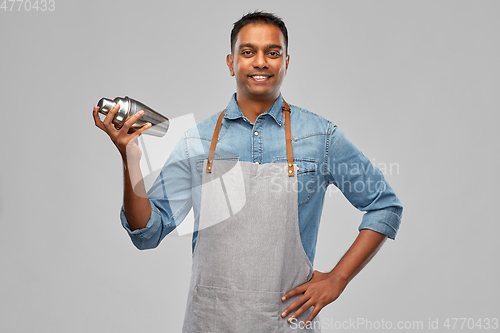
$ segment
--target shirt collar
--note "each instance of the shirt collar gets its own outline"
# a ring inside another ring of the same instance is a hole
[[[283,106],[283,99],[281,93],[277,99],[270,109],[269,109],[262,114],[268,114],[276,121],[279,126],[282,126],[284,119],[282,108]],[[239,118],[243,118],[245,117],[238,105],[236,101],[236,93],[234,93],[231,98],[226,111],[224,115],[224,118],[233,120]]]

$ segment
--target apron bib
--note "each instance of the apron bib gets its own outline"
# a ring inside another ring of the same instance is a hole
[[[297,318],[297,322],[289,323],[279,314],[300,295],[282,302],[281,298],[285,293],[310,280],[314,271],[301,243],[298,221],[298,200],[297,185],[291,151],[291,140],[289,106],[284,102],[288,163],[257,164],[249,162],[213,160],[215,148],[224,111],[219,118],[202,178],[202,191],[198,235],[193,257],[191,278],[183,329],[184,333],[210,332],[215,333],[266,333],[304,331],[320,333],[319,329],[300,329],[298,323],[307,320],[312,308]],[[310,326],[319,327],[318,315]]]

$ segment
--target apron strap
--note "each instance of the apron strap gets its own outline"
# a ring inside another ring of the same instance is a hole
[[[227,108],[222,111],[222,112],[219,117],[214,131],[209,152],[206,171],[207,173],[211,173],[212,168],[212,164],[215,152],[215,150],[220,130],[222,122],[225,112]]]
[[[287,155],[288,173],[289,177],[294,176],[293,160],[292,145],[292,139],[290,121],[290,114],[291,110],[287,102],[283,99],[283,106],[282,108],[285,120],[285,127],[286,143]],[[222,122],[225,112],[227,108],[222,111],[219,117],[216,124],[211,143],[207,161],[207,165],[206,172],[211,174],[212,167],[216,146],[218,139]]]
[[[283,105],[282,109],[284,114],[285,122],[286,145],[287,152],[288,174],[290,177],[294,176],[293,160],[292,145],[291,125],[290,124],[290,112],[291,112],[290,108],[288,104],[284,99],[283,101]]]

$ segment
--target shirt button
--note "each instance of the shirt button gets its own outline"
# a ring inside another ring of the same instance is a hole
[[[253,135],[258,136],[259,133],[257,131],[253,133],[255,134]]]

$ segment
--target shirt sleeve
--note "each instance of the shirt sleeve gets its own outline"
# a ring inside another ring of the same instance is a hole
[[[331,123],[331,133],[329,138],[327,158],[327,180],[330,184],[334,184],[341,191],[351,204],[359,210],[366,212],[363,218],[358,230],[369,229],[381,233],[394,240],[400,225],[403,207],[395,193],[385,179],[381,171],[372,164],[346,137],[342,131]]]
[[[148,193],[148,197],[151,205],[151,214],[146,226],[141,229],[137,229],[132,231],[125,215],[122,207],[120,216],[122,225],[129,235],[134,245],[140,250],[156,248],[162,240],[162,239],[175,229],[184,219],[189,212],[192,206],[192,193],[191,168],[185,145],[185,136],[177,144],[159,174]]]

